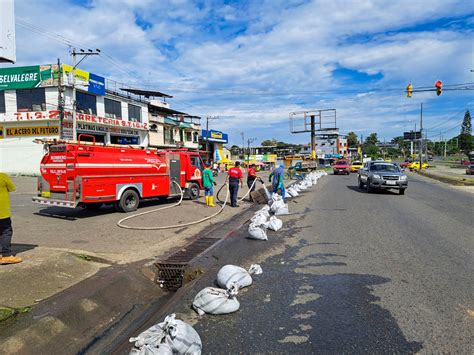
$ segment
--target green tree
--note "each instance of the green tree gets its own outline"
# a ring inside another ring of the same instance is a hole
[[[236,145],[232,145],[230,149],[232,155],[239,155],[241,149],[240,147]]]
[[[462,152],[464,152],[467,156],[473,149],[473,142],[472,131],[471,118],[469,110],[468,109],[465,113],[462,125],[461,126],[461,132],[459,136],[459,147]]]
[[[268,139],[261,142],[261,145],[264,146],[276,146],[277,144],[277,140],[273,138],[274,139]]]
[[[375,159],[379,157],[379,148],[374,144],[365,144],[363,148],[363,153],[373,159]]]
[[[349,132],[346,137],[347,137],[348,147],[352,148],[356,148],[357,147],[359,143],[357,134],[354,132]]]
[[[379,141],[377,135],[377,133],[372,133],[366,138],[365,143],[371,145],[376,145]]]

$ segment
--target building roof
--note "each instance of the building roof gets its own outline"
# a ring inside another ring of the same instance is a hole
[[[157,97],[172,98],[173,96],[157,91],[146,90],[127,88],[121,88],[119,89],[133,94],[145,96],[146,98],[153,97]]]
[[[151,105],[150,103],[149,107],[149,111],[153,113],[156,113],[164,115],[179,115],[188,116],[188,114],[183,112],[178,111],[168,108],[159,106]]]

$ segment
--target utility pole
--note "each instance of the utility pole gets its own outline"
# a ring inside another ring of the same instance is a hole
[[[241,132],[242,142],[242,157],[244,161],[245,159],[245,137],[244,132]]]
[[[316,142],[315,123],[315,115],[311,115],[310,117],[311,127],[311,159],[314,160],[316,159],[316,145],[315,147]]]
[[[247,161],[249,165],[250,163],[250,144],[254,142],[257,139],[255,138],[250,138],[248,139],[247,140],[248,149],[247,154]]]
[[[71,54],[73,58],[72,77],[72,89],[73,93],[72,102],[73,126],[73,141],[77,141],[77,127],[76,110],[77,106],[76,97],[75,74],[76,67],[86,58],[91,55],[99,55],[101,50],[97,49],[94,51],[88,48],[87,53],[84,49],[80,49],[80,52],[78,53],[75,48],[73,48]],[[78,55],[83,57],[76,64],[76,58]]]
[[[209,120],[215,119],[219,117],[217,116],[206,116],[206,152],[208,160],[212,157],[209,156],[209,141],[208,143],[209,135]]]
[[[64,92],[64,88],[62,84],[62,73],[63,73],[59,57],[57,62],[58,68],[58,100],[59,122],[59,139],[63,139],[64,137],[63,129],[64,117],[64,95],[63,97]]]
[[[420,162],[419,170],[421,170],[422,166],[422,162],[423,144],[423,132],[422,128],[423,120],[423,103],[421,103],[420,114],[420,146],[419,153],[420,151],[419,164]]]
[[[446,161],[447,149],[447,143],[446,138],[445,140],[443,136],[444,144],[444,158]]]

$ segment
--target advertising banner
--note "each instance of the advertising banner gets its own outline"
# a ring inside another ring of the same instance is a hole
[[[14,0],[0,0],[0,7],[1,8],[0,15],[0,62],[7,62],[16,63],[16,48],[15,27],[14,4]]]
[[[218,131],[213,130],[209,130],[208,136],[207,136],[207,132],[206,130],[202,130],[202,136],[203,140],[206,140],[206,137],[208,138],[209,142],[215,142],[224,143],[228,143],[228,134]]]
[[[5,128],[6,136],[9,137],[35,136],[44,136],[59,135],[59,126],[27,126],[19,127]]]
[[[8,90],[17,89],[32,88],[39,87],[41,83],[40,68],[39,66],[30,66],[26,67],[18,67],[4,68],[0,69],[0,90]]]
[[[75,83],[76,87],[83,90],[93,94],[104,96],[105,94],[105,78],[99,76],[77,68],[74,70],[75,76]],[[73,83],[72,75],[73,67],[69,65],[64,64],[62,65],[64,74],[67,79],[67,83],[71,86]]]

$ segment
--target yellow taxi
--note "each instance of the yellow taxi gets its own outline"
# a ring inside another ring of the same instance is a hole
[[[351,165],[350,171],[353,172],[358,172],[361,168],[362,170],[363,164],[363,163],[359,161],[353,161]]]
[[[419,161],[418,161],[408,164],[407,167],[411,170],[418,169],[420,168],[420,164]],[[427,169],[429,166],[429,164],[425,162],[423,162],[422,165],[422,169]]]

